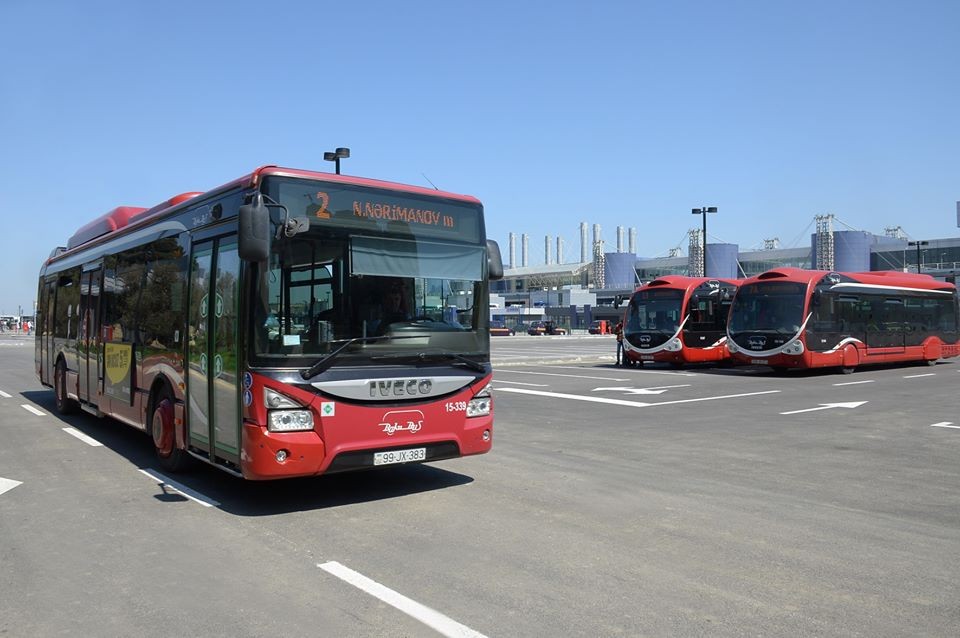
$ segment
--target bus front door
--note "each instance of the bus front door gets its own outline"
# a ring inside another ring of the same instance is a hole
[[[81,276],[80,312],[79,316],[78,359],[79,397],[81,401],[94,403],[97,397],[100,365],[100,298],[102,267],[98,264],[96,267],[83,272]]]
[[[235,237],[223,237],[194,243],[190,277],[190,319],[188,341],[187,415],[191,447],[206,451],[211,461],[239,466],[240,401],[238,371],[238,304],[240,261]]]

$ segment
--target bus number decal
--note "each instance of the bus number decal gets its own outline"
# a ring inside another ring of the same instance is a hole
[[[447,402],[445,405],[445,410],[448,412],[465,412],[467,408],[467,402],[463,401],[457,402]]]

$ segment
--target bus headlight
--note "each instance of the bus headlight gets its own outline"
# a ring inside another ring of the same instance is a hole
[[[733,340],[728,338],[726,344],[727,342],[727,347],[729,352],[732,354],[736,353],[739,349]]]
[[[682,344],[679,338],[672,338],[666,345],[664,349],[670,352],[677,352],[682,350]]]
[[[487,385],[476,395],[468,402],[467,407],[466,416],[469,418],[481,416],[486,416],[491,413],[492,403],[492,396],[490,386]]]
[[[798,339],[789,344],[784,348],[783,353],[789,355],[794,355],[794,356],[802,354],[804,351],[804,347],[802,342]]]
[[[297,402],[269,388],[264,388],[264,404],[268,408],[267,419],[268,431],[275,432],[308,431],[314,428],[312,413]]]

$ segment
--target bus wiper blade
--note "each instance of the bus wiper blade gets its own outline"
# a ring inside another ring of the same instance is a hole
[[[388,340],[418,338],[422,338],[422,335],[404,335],[398,336],[383,335],[379,336],[358,337],[344,340],[333,341],[329,343],[343,343],[339,347],[332,351],[309,368],[301,372],[301,378],[307,380],[329,368],[340,354],[342,352],[351,345],[358,342],[379,341]]]
[[[486,372],[485,366],[481,363],[457,353],[447,352],[438,352],[434,353],[422,352],[417,353],[401,354],[384,355],[371,358],[375,360],[392,359],[403,359],[414,358],[420,361],[427,361],[434,358],[453,360],[463,363],[472,370],[479,372]]]

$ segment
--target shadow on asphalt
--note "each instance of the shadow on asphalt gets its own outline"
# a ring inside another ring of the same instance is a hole
[[[22,396],[47,412],[55,419],[93,438],[131,463],[134,467],[162,475],[219,503],[219,509],[238,516],[269,516],[291,512],[331,508],[395,498],[465,485],[474,481],[472,477],[427,464],[416,464],[316,477],[288,479],[273,481],[245,481],[198,461],[186,472],[174,474],[162,470],[157,462],[150,438],[141,431],[109,418],[100,418],[81,412],[65,416],[56,413],[53,390],[23,391]],[[173,504],[186,498],[167,487],[157,484],[155,499]]]

